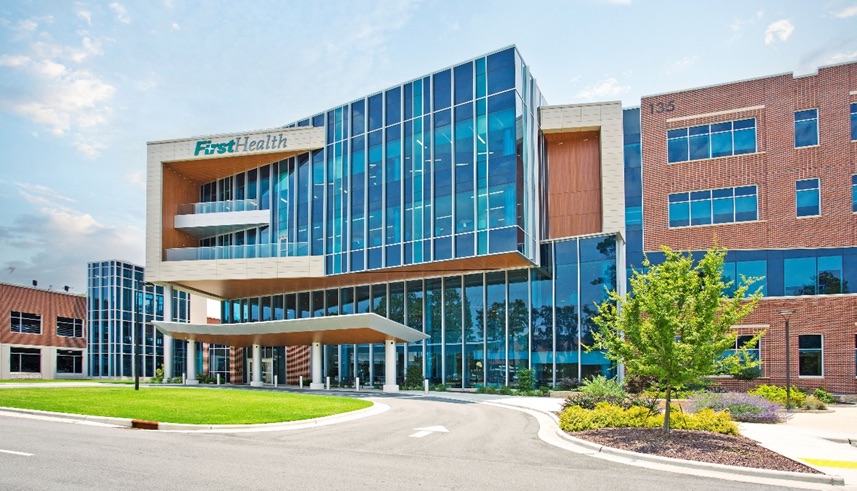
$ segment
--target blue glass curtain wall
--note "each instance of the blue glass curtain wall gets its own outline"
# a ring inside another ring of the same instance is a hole
[[[201,185],[200,201],[253,200],[260,209],[272,209],[270,225],[200,240],[202,248],[229,247],[228,257],[266,257],[290,255],[324,255],[327,275],[517,250],[537,262],[539,181],[537,108],[544,102],[535,81],[515,48],[508,48],[313,116],[312,125],[325,127],[325,148]]]
[[[257,319],[253,306],[284,305],[286,310],[271,309],[271,315],[277,318],[299,318],[370,312],[401,322],[431,336],[427,341],[397,346],[397,371],[400,384],[409,365],[419,365],[431,383],[443,383],[456,387],[514,384],[521,369],[532,367],[540,384],[550,386],[566,378],[583,378],[599,374],[614,376],[615,369],[600,351],[586,353],[584,347],[590,344],[596,305],[607,298],[607,291],[616,288],[616,235],[603,235],[541,244],[542,268],[474,273],[417,280],[230,300],[222,303],[224,323],[249,322]],[[384,375],[384,350],[382,345],[325,346],[324,373],[337,383],[350,384],[359,376],[362,383],[382,384]]]

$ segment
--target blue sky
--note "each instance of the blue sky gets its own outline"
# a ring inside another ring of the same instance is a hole
[[[628,107],[638,105],[640,96],[787,72],[807,74],[824,65],[857,60],[857,0],[803,1],[536,1],[202,1],[162,0],[100,2],[12,0],[0,3],[0,282],[27,284],[37,279],[40,286],[84,292],[87,261],[121,259],[143,264],[146,141],[277,127],[446,66],[516,43],[550,104],[618,100]]]

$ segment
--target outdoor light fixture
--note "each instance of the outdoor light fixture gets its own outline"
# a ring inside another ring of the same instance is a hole
[[[778,312],[785,319],[785,340],[786,358],[785,356],[786,364],[786,409],[787,411],[791,409],[791,392],[790,369],[790,318],[794,311],[792,310],[782,310]]]

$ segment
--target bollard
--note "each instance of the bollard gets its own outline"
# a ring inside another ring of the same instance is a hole
[[[326,377],[326,390],[330,390],[330,376]]]
[[[355,391],[359,391],[360,389],[360,381],[359,377],[356,377],[355,380]]]
[[[428,379],[424,379],[424,391],[425,395],[428,395],[429,391],[429,381]]]
[[[299,379],[299,386],[302,390],[303,388],[303,376],[300,376]]]
[[[274,384],[275,388],[278,387],[278,375],[274,375]]]
[[[216,385],[220,386],[220,375],[218,372],[216,375]]]
[[[186,382],[186,374],[183,373],[182,376],[182,385],[187,385]]]

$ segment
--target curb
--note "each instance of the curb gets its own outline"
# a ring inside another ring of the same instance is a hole
[[[611,454],[630,459],[685,467],[765,478],[844,486],[844,478],[835,475],[823,474],[814,474],[735,466],[704,462],[693,461],[640,453],[608,447],[569,435],[557,426],[556,431],[557,435],[577,445],[593,450],[597,453]]]
[[[300,429],[339,423],[383,413],[391,408],[387,405],[370,400],[372,406],[358,410],[317,418],[287,422],[254,424],[204,425],[160,422],[123,418],[86,415],[14,408],[0,407],[0,411],[14,413],[101,423],[119,427],[161,431],[190,432],[198,431],[219,432],[255,432]]]

